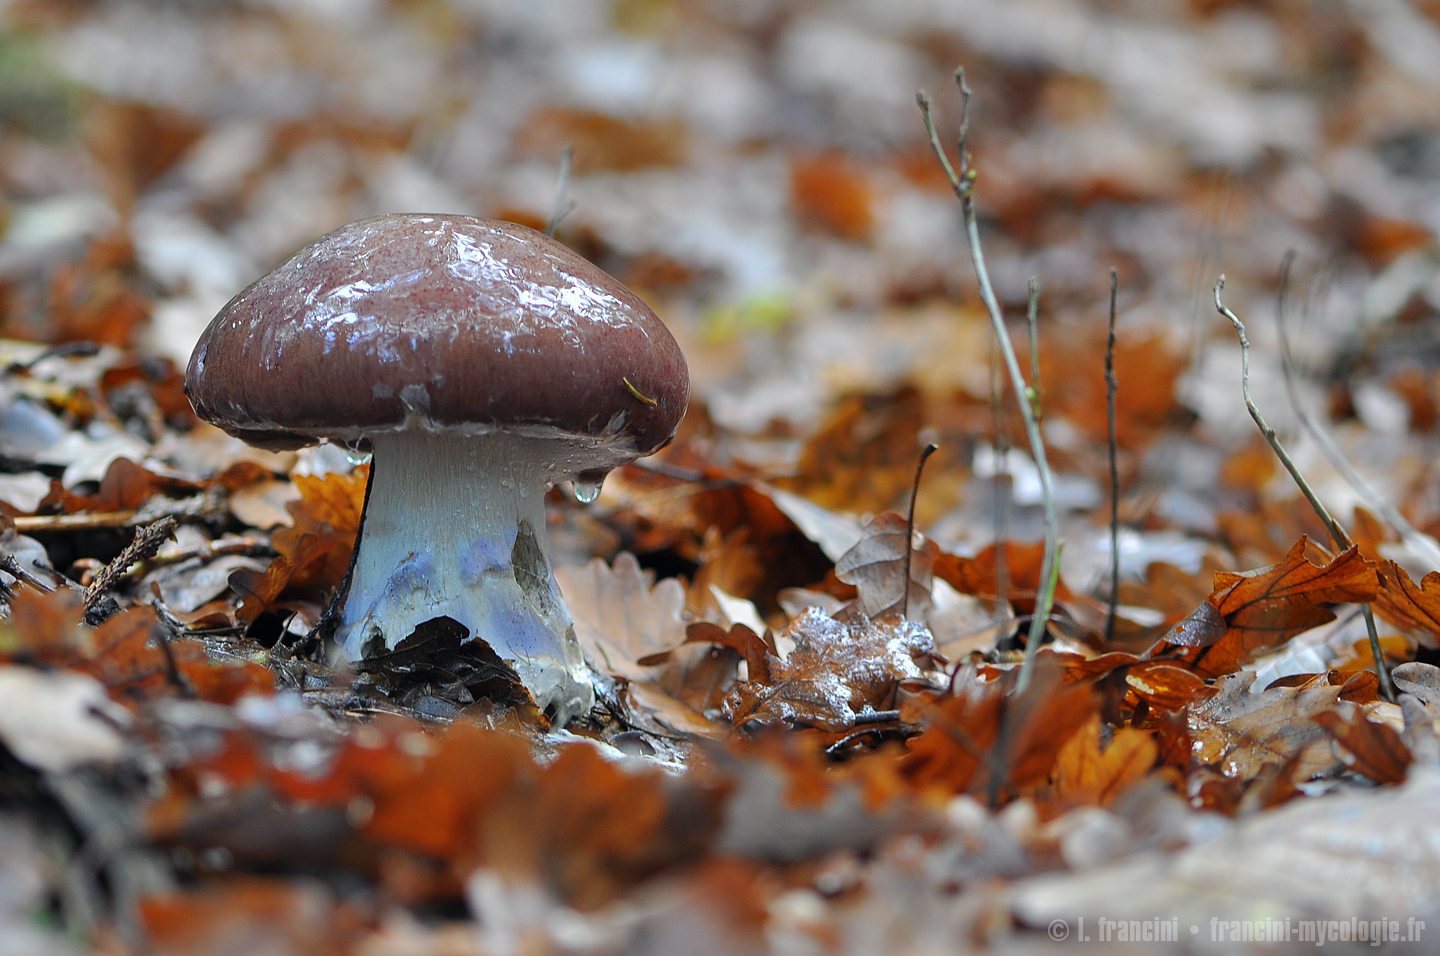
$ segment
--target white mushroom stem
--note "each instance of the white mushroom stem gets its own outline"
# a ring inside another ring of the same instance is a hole
[[[352,576],[336,635],[344,659],[357,660],[395,647],[424,622],[448,616],[490,647],[515,670],[541,710],[551,713],[557,726],[593,704],[593,691],[568,612],[552,574],[547,544],[544,499],[547,483],[571,470],[568,458],[579,449],[561,440],[500,433],[477,436],[416,430],[373,435],[372,482]]]

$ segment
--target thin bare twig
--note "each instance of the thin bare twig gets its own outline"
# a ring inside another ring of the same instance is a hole
[[[78,513],[74,514],[19,516],[11,519],[17,531],[24,534],[82,531],[132,526],[136,524],[137,511]]]
[[[1118,604],[1119,568],[1119,520],[1118,511],[1119,497],[1117,451],[1116,398],[1118,383],[1114,368],[1114,357],[1116,342],[1115,326],[1117,306],[1118,274],[1116,268],[1111,267],[1110,278],[1109,318],[1105,370],[1107,389],[1108,449],[1111,507],[1111,579],[1105,631],[1107,643],[1113,643]]]
[[[1045,545],[1040,578],[1041,582],[1050,581],[1056,561],[1058,523],[1054,501],[1053,482],[1044,445],[1024,377],[989,278],[979,238],[973,195],[977,172],[972,168],[968,145],[970,89],[966,83],[963,68],[956,72],[955,79],[961,95],[961,116],[957,138],[960,167],[958,172],[951,164],[935,130],[929,98],[923,91],[917,91],[916,98],[932,148],[961,204],[969,249],[982,300],[986,307],[1021,409],[1031,451],[1040,477],[1045,517]],[[1037,596],[1037,603],[1015,692],[1023,694],[1033,675],[1035,654],[1043,636],[1054,590],[1043,589]]]
[[[1004,374],[997,359],[998,345],[992,336],[990,357],[991,413],[995,436],[992,448],[995,463],[992,485],[995,555],[996,593],[994,616],[997,636],[1003,636],[1012,617],[1008,594],[1009,588],[1008,553],[1009,515],[1012,484],[1009,473],[1008,458],[1010,443],[1003,402]]]
[[[1031,365],[1031,375],[1030,386],[1027,392],[1036,422],[1043,422],[1043,408],[1041,396],[1037,316],[1038,318],[1039,285],[1037,277],[1032,277],[1027,283],[1027,326]]]
[[[148,560],[151,567],[179,564],[194,559],[200,559],[206,561],[223,556],[266,556],[275,554],[274,548],[264,539],[253,537],[227,536],[194,547],[181,549],[161,555],[152,556]]]
[[[13,362],[5,367],[4,372],[12,374],[27,371],[44,360],[54,357],[91,357],[99,353],[100,347],[97,343],[90,341],[76,341],[53,345],[45,349],[29,360]]]
[[[1288,334],[1287,294],[1294,255],[1293,250],[1286,254],[1281,270],[1277,321],[1285,386],[1291,407],[1302,425],[1315,441],[1326,458],[1365,501],[1366,505],[1394,528],[1401,536],[1404,543],[1425,560],[1432,569],[1440,570],[1440,549],[1434,539],[1418,530],[1377,490],[1357,471],[1314,417],[1301,403],[1294,380],[1295,363]]]
[[[49,592],[54,589],[47,585],[24,568],[13,554],[7,552],[0,556],[0,570],[16,578],[18,582],[42,592]]]
[[[927,443],[920,456],[917,464],[909,507],[905,542],[906,546],[904,569],[902,608],[902,619],[908,619],[911,568],[912,562],[916,501],[923,468],[931,455],[939,448],[935,443]]]
[[[159,619],[159,626],[154,629],[154,633],[165,660],[167,679],[182,696],[192,698],[197,696],[197,691],[194,685],[179,667],[170,643],[171,636],[183,633],[183,626],[165,607],[159,595],[159,587],[156,583],[152,588],[153,600],[151,604]]]
[[[225,507],[223,487],[215,486],[201,493],[181,499],[173,499],[157,496],[138,509],[120,511],[49,515],[20,516],[10,519],[16,531],[22,534],[72,532],[143,525],[171,516],[182,518],[208,519],[222,515]]]
[[[1327,529],[1336,547],[1343,552],[1354,545],[1349,536],[1319,500],[1279,440],[1276,431],[1266,422],[1252,398],[1249,387],[1249,344],[1244,325],[1238,317],[1222,303],[1221,298],[1225,277],[1221,274],[1214,287],[1214,303],[1217,311],[1230,321],[1236,332],[1241,346],[1242,366],[1242,393],[1248,411],[1262,434],[1293,479],[1310,505]],[[1395,695],[1385,666],[1372,610],[1366,602],[1360,606],[1366,623],[1370,646],[1382,697],[1389,702],[1395,702]]]

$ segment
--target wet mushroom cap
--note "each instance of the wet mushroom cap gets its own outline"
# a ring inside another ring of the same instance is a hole
[[[236,296],[215,317],[194,349],[186,377],[186,392],[199,415],[248,443],[276,449],[301,447],[323,437],[346,441],[377,433],[418,427],[433,431],[510,431],[604,442],[630,458],[650,453],[671,439],[688,402],[688,372],[683,355],[667,328],[641,300],[612,277],[567,247],[525,226],[453,215],[399,214],[361,220],[326,234]]]

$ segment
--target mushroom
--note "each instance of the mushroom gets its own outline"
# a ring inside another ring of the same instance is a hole
[[[251,444],[273,449],[296,448],[323,439],[372,449],[372,466],[359,539],[335,626],[335,659],[354,661],[392,649],[425,622],[449,617],[511,665],[537,704],[559,725],[593,703],[593,689],[569,614],[551,571],[543,500],[548,484],[570,477],[579,500],[593,500],[607,471],[668,444],[687,406],[689,386],[686,360],[667,328],[639,298],[610,276],[562,244],[524,226],[452,215],[399,214],[361,220],[323,236],[239,294],[216,315],[197,343],[188,366],[185,389],[198,415]]]

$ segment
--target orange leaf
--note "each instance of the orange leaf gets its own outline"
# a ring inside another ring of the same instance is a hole
[[[42,664],[62,664],[81,654],[92,632],[80,628],[84,612],[83,599],[76,591],[65,589],[45,593],[22,587],[10,597],[10,618],[0,623],[0,660]]]
[[[1126,671],[1126,683],[1142,699],[1148,702],[1150,706],[1170,710],[1180,710],[1193,700],[1210,696],[1214,691],[1202,679],[1189,670],[1163,662],[1144,662]]]
[[[370,466],[357,467],[351,475],[295,476],[293,480],[302,497],[286,506],[294,518],[293,526],[277,529],[271,538],[278,555],[263,573],[242,569],[231,574],[229,583],[241,599],[237,615],[242,622],[251,623],[283,595],[316,600],[340,587],[348,568],[360,527]]]
[[[994,599],[999,593],[996,546],[992,543],[971,558],[964,558],[942,551],[936,559],[933,568],[934,576],[944,580],[961,593]],[[1044,548],[1043,543],[1005,541],[1005,553],[1008,581],[1006,591],[1011,604],[1022,614],[1033,611],[1040,580]],[[1073,595],[1061,579],[1056,587],[1055,600],[1061,603],[1073,600]]]
[[[906,388],[884,398],[856,395],[845,398],[804,444],[793,477],[776,484],[826,508],[859,512],[881,512],[903,501],[913,482],[920,431],[925,423],[925,402],[916,388]],[[923,510],[928,500],[925,495],[918,501]],[[930,467],[933,473],[943,462],[933,462]]]
[[[1101,747],[1101,718],[1096,714],[1060,748],[1056,761],[1056,788],[1058,797],[1069,806],[1086,805],[1107,806],[1123,790],[1146,775],[1154,765],[1158,754],[1158,746],[1150,734],[1129,727],[1121,728],[1115,732],[1108,746]]]
[[[340,942],[360,928],[336,919],[336,904],[322,884],[272,877],[243,876],[186,890],[141,898],[137,909],[147,937],[147,951],[163,956],[197,953],[259,952],[282,953],[328,953],[350,949]]]
[[[912,742],[899,770],[916,788],[958,792],[987,793],[993,804],[1002,793],[1018,791],[1046,780],[1052,772],[1059,750],[1096,709],[1095,696],[1089,681],[1062,685],[1061,668],[1052,660],[1042,659],[1029,688],[1019,697],[1008,696],[1013,678],[971,685],[963,692],[926,707],[922,716],[928,728]]]
[[[869,239],[874,228],[875,219],[870,188],[863,169],[838,153],[829,153],[795,162],[791,174],[791,195],[798,217],[846,239],[863,242]]]
[[[687,134],[685,124],[677,119],[624,119],[602,113],[557,106],[542,106],[532,111],[520,126],[513,145],[520,154],[552,161],[564,148],[573,147],[573,170],[577,176],[609,170],[625,172],[648,168],[674,166],[683,162],[687,153]]]
[[[1404,631],[1419,631],[1434,636],[1440,636],[1440,572],[1433,571],[1425,575],[1420,584],[1416,585],[1405,570],[1392,560],[1384,564],[1383,583],[1373,605],[1375,613],[1388,623]]]
[[[1257,613],[1284,599],[1302,596],[1313,603],[1362,603],[1374,600],[1379,586],[1375,568],[1360,555],[1357,549],[1351,548],[1324,566],[1316,565],[1304,556],[1309,537],[1301,536],[1282,561],[1270,567],[1246,572],[1218,572],[1215,577],[1217,591],[1226,587],[1230,589],[1216,604],[1228,619],[1243,611]]]
[[[772,641],[763,640],[748,626],[738,623],[733,625],[728,632],[712,622],[699,621],[687,625],[685,643],[709,643],[732,649],[745,659],[747,666],[747,680],[759,684],[774,684],[769,661],[777,655]]]
[[[1335,603],[1360,603],[1374,600],[1380,586],[1375,567],[1352,548],[1322,567],[1304,557],[1309,538],[1301,536],[1282,561],[1269,567],[1247,572],[1216,572],[1215,589],[1204,604],[1167,634],[1166,640],[1177,645],[1207,648],[1194,657],[1195,671],[1202,676],[1211,677],[1233,672],[1257,653],[1280,644],[1297,634],[1333,620],[1335,615],[1323,605]]]

